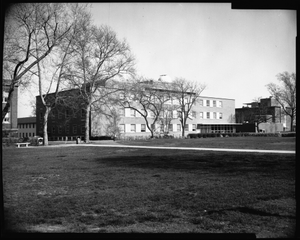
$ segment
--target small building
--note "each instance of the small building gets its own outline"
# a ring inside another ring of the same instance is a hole
[[[249,124],[255,124],[259,123],[258,126],[260,132],[278,132],[288,130],[288,117],[284,115],[280,105],[274,98],[270,97],[268,98],[264,98],[257,102],[245,103],[243,107],[235,109],[235,115],[236,123]],[[257,131],[255,127],[255,131]]]
[[[25,117],[23,118],[18,118],[18,137],[21,138],[30,137],[28,138],[33,137],[37,135],[36,132],[36,117]]]
[[[2,136],[5,137],[18,137],[17,119],[18,111],[18,88],[16,85],[11,96],[10,102],[10,106],[9,110],[4,119],[2,123]],[[12,80],[7,80],[3,79],[2,84],[2,110],[3,110],[8,100],[8,94],[10,89],[11,81]]]

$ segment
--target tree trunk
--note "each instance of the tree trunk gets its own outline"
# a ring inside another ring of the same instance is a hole
[[[185,135],[185,127],[184,129],[185,125],[184,121],[181,121],[182,131],[182,137],[186,136]]]
[[[256,132],[259,132],[259,122],[255,122],[256,128]]]
[[[45,106],[46,110],[44,116],[43,134],[43,142],[44,146],[48,146],[48,134],[47,129],[48,117],[51,110],[51,107]]]
[[[85,143],[89,143],[90,138],[89,134],[90,130],[90,113],[91,105],[89,104],[87,104],[86,109],[85,127]]]
[[[293,129],[293,122],[294,116],[292,115],[290,115],[291,121],[290,126],[290,130],[292,133]]]

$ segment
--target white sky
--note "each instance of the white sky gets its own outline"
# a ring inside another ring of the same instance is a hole
[[[277,83],[276,74],[284,71],[295,72],[296,66],[295,60],[296,56],[296,10],[231,10],[231,3],[93,3],[90,8],[95,25],[108,25],[116,32],[119,39],[126,39],[136,59],[137,73],[149,78],[158,79],[161,74],[168,74],[171,78],[180,77],[207,84],[207,88],[202,92],[203,96],[234,98],[236,108],[241,107],[243,103],[250,102],[257,97],[270,97],[265,85],[271,82]],[[26,94],[20,94],[21,98],[19,102],[19,117],[25,117],[31,115],[31,110],[22,99]]]

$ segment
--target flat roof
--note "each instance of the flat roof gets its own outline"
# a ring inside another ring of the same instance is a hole
[[[242,125],[242,123],[199,123],[196,125]]]
[[[36,117],[26,117],[22,118],[18,118],[18,124],[21,123],[36,123]]]
[[[208,98],[221,99],[231,100],[235,101],[235,99],[228,98],[218,97],[214,97],[204,96],[200,95],[200,98]]]

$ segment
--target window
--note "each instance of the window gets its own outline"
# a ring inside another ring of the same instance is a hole
[[[120,132],[123,133],[125,132],[125,124],[120,124]]]
[[[85,118],[86,113],[85,115],[86,112],[85,109],[81,109],[81,118]]]
[[[26,124],[26,128],[28,128],[28,124]]]
[[[31,133],[29,131],[29,137],[31,137]]]
[[[58,119],[62,119],[62,113],[60,112],[58,112]]]
[[[52,126],[52,134],[56,133],[55,132],[55,126]]]
[[[210,104],[210,100],[206,100],[206,106],[208,106],[209,108]]]
[[[135,117],[136,115],[136,111],[134,109],[130,109],[130,115],[131,117]]]
[[[3,92],[2,104],[3,103],[7,103],[8,97],[8,93],[7,92]]]
[[[77,134],[77,125],[73,125],[73,134]]]
[[[192,111],[192,117],[195,118],[196,118],[196,112],[194,111]]]
[[[189,131],[188,124],[185,124],[184,129],[185,131]]]
[[[141,124],[141,132],[145,132],[146,130],[146,125],[145,124]]]
[[[124,108],[120,108],[119,110],[120,116],[125,116],[125,109]]]
[[[213,107],[216,107],[216,100],[213,100]]]
[[[196,124],[192,124],[192,131],[196,131]]]
[[[177,131],[179,131],[180,133],[181,129],[181,125],[179,124],[177,124]]]
[[[33,122],[32,127],[35,128],[35,124]]]
[[[69,125],[66,125],[65,129],[65,133],[68,134],[69,134]]]
[[[164,124],[160,124],[160,131],[163,132],[164,132]]]
[[[203,112],[200,112],[200,119],[203,119]]]
[[[218,103],[218,107],[221,107],[219,108],[223,107],[222,101],[219,101]]]
[[[136,132],[136,125],[135,124],[131,124],[131,132]]]
[[[209,119],[210,119],[210,112],[207,112],[206,114],[206,118]]]
[[[199,102],[200,106],[203,106],[203,99],[200,99]]]
[[[43,119],[43,112],[40,112],[40,119]]]
[[[85,132],[85,126],[81,126],[81,133],[84,134]]]
[[[28,137],[28,133],[27,132],[25,136]]]
[[[66,118],[70,118],[71,117],[70,112],[70,110],[66,110],[65,112],[65,116]]]
[[[216,119],[217,117],[217,115],[215,111],[213,114],[213,118]]]
[[[62,132],[62,126],[58,126],[58,133],[61,134]]]
[[[219,113],[219,119],[222,119],[222,113]]]
[[[173,124],[169,124],[168,131],[171,132],[173,131]]]

